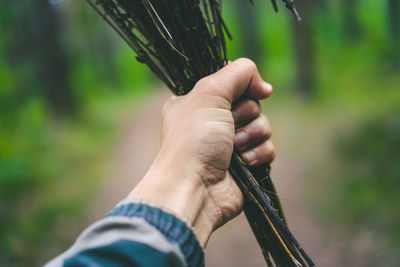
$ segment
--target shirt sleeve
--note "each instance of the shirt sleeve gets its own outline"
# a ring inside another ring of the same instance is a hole
[[[136,199],[128,199],[118,204],[105,218],[93,224],[81,234],[72,246],[72,247],[45,265],[48,267],[59,266],[204,266],[204,252],[192,230],[187,224],[166,210],[151,203]]]

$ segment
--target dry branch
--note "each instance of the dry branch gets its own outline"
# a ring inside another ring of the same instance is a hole
[[[231,37],[221,15],[219,1],[212,0],[86,0],[115,30],[137,54],[137,60],[147,65],[170,89],[175,95],[183,95],[188,93],[200,79],[221,69],[227,62],[227,53],[225,43],[225,36]],[[269,174],[270,168],[269,164],[253,168],[248,167],[234,150],[229,170],[244,194],[245,202],[244,210],[253,231],[261,248],[268,266],[314,266],[313,262],[301,248],[291,233],[286,224],[278,196]],[[293,0],[283,0],[286,7],[300,20],[299,16],[294,6]],[[277,5],[275,0],[271,0],[276,11]]]

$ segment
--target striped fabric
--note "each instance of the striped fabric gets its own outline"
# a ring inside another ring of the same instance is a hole
[[[204,252],[192,230],[188,225],[166,210],[151,203],[136,199],[129,199],[121,202],[103,219],[95,223],[82,233],[70,249],[48,263],[46,266],[158,266],[204,266]]]

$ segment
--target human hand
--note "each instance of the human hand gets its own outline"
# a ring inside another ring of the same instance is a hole
[[[273,88],[262,80],[254,63],[247,59],[240,59],[231,63],[216,73],[200,80],[187,96],[173,97],[166,104],[164,110],[161,149],[145,177],[132,192],[129,197],[136,197],[149,200],[167,207],[179,216],[184,218],[193,226],[200,241],[205,245],[211,232],[238,214],[242,211],[243,197],[239,189],[228,172],[229,165],[234,145],[242,152],[242,157],[248,164],[253,166],[272,161],[274,157],[274,149],[270,140],[271,128],[266,117],[262,114],[257,101],[269,97]]]

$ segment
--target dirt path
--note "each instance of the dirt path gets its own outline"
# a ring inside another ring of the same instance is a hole
[[[305,175],[308,170],[306,155],[310,156],[310,151],[306,152],[297,158],[291,155],[296,138],[293,139],[293,124],[299,124],[296,118],[286,118],[270,115],[274,128],[274,140],[277,150],[278,156],[273,166],[273,171],[272,175],[282,199],[284,208],[292,230],[299,241],[319,266],[337,266],[339,248],[324,236],[325,229],[313,219],[305,201],[304,192]],[[165,89],[154,95],[153,100],[144,104],[132,118],[128,118],[122,126],[119,144],[116,148],[114,166],[112,171],[95,201],[89,217],[89,221],[102,217],[120,200],[125,196],[144,174],[154,157],[159,146],[160,116],[162,104],[168,97]],[[257,244],[243,214],[219,230],[212,237],[206,250],[206,266],[266,266]],[[323,150],[323,145],[313,144],[312,150],[318,149]],[[312,151],[315,156],[319,151]],[[271,114],[279,114],[272,110]]]
[[[144,100],[142,105],[132,110],[132,116],[128,116],[123,122],[119,131],[120,133],[118,138],[119,142],[116,147],[114,152],[115,154],[110,173],[105,181],[103,186],[95,200],[89,216],[89,221],[95,219],[101,218],[129,193],[131,189],[142,178],[149,167],[157,152],[160,145],[161,112],[164,102],[171,96],[165,88],[161,88],[158,92],[151,97],[151,101]]]

